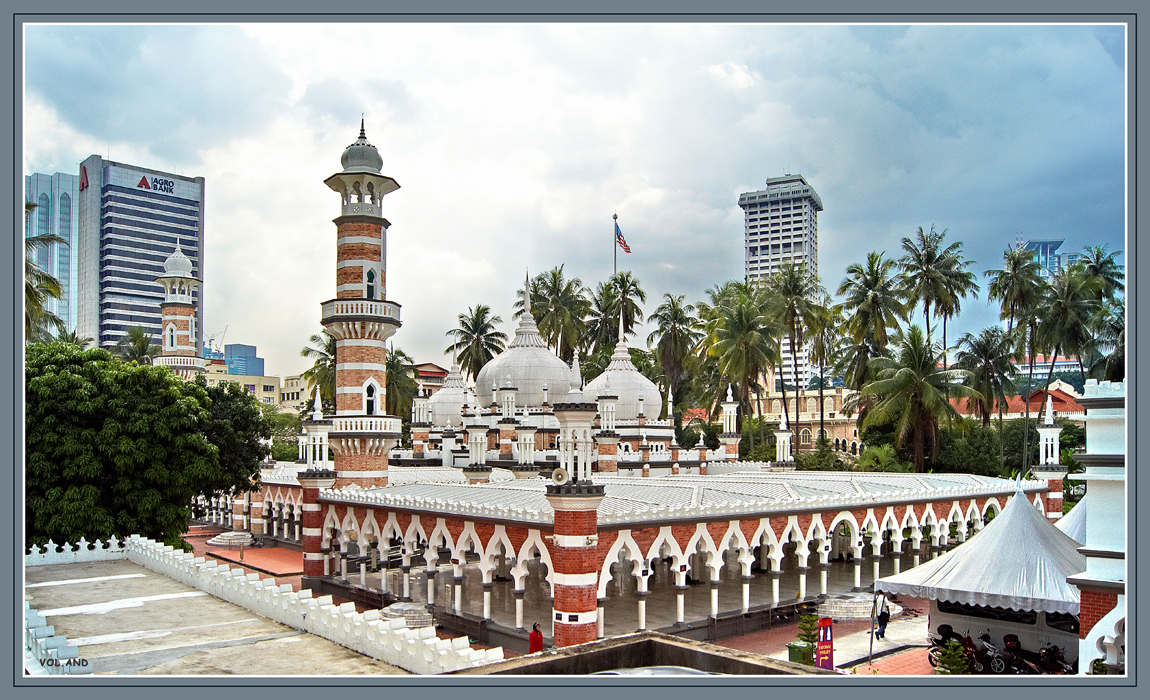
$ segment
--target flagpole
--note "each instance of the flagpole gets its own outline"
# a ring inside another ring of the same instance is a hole
[[[613,214],[614,225],[616,230],[612,230],[613,252],[614,261],[613,266],[613,276],[617,274],[617,258],[618,246],[616,229],[617,231],[617,213]]]

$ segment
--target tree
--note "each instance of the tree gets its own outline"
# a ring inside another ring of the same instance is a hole
[[[79,335],[79,334],[75,328],[71,331],[61,335],[58,339],[59,341],[75,345],[81,349],[85,349],[94,342],[93,338]]]
[[[278,461],[296,461],[298,457],[298,438],[302,429],[302,419],[297,413],[290,411],[282,411],[274,404],[259,403],[259,408],[270,427],[272,440],[271,451],[271,459]]]
[[[1116,258],[1122,251],[1107,252],[1107,245],[1088,247],[1084,248],[1084,254],[1075,264],[1082,266],[1084,274],[1093,280],[1097,289],[1097,299],[1100,303],[1105,300],[1114,301],[1118,293],[1123,293],[1125,289],[1123,282],[1124,278],[1123,266],[1117,263]]]
[[[911,465],[900,462],[895,447],[891,444],[866,446],[860,455],[857,464],[859,470],[869,472],[909,472]]]
[[[915,467],[918,472],[923,472],[928,442],[932,460],[937,458],[940,447],[938,422],[940,417],[958,418],[957,413],[946,397],[952,395],[961,398],[972,398],[979,395],[973,388],[957,383],[968,378],[968,373],[963,370],[940,370],[938,366],[940,357],[937,347],[916,324],[896,340],[895,356],[891,358],[880,357],[871,361],[877,378],[862,389],[864,393],[879,397],[864,421],[864,426],[885,423],[894,424],[897,445],[911,444]]]
[[[802,654],[803,658],[802,664],[809,666],[813,666],[816,646],[818,639],[818,617],[813,615],[802,615],[798,624],[798,632],[797,636],[800,643],[804,645]]]
[[[218,464],[208,477],[196,484],[198,493],[208,498],[220,495],[232,495],[255,491],[259,486],[260,464],[270,455],[270,448],[265,442],[272,438],[273,423],[266,418],[255,395],[234,382],[222,381],[212,386],[207,386],[205,377],[201,374],[192,383],[206,393],[208,418],[203,427],[203,434],[218,451]]]
[[[537,276],[530,284],[531,311],[537,323],[540,334],[547,343],[553,346],[557,355],[567,363],[573,361],[575,350],[583,345],[582,340],[586,331],[586,318],[590,309],[590,302],[585,295],[585,288],[580,278],[566,279],[563,273],[564,265],[560,265],[547,272]],[[516,303],[516,319],[522,314],[523,302],[522,296]]]
[[[1005,420],[1000,431],[1000,438],[1005,471],[1009,474],[1020,473],[1026,474],[1031,466],[1037,462],[1039,454],[1038,443],[1039,437],[1036,424],[1024,419]]]
[[[1100,284],[1097,279],[1087,276],[1080,267],[1073,266],[1057,271],[1051,280],[1042,308],[1038,331],[1046,347],[1052,348],[1051,364],[1042,402],[1044,406],[1049,392],[1049,385],[1059,353],[1063,350],[1080,357],[1083,349],[1090,341],[1088,327],[1099,304],[1096,297]]]
[[[1104,303],[1095,317],[1092,324],[1098,348],[1101,350],[1089,367],[1089,376],[1101,380],[1119,382],[1125,378],[1125,359],[1126,337],[1124,300],[1119,300],[1113,303]]]
[[[963,645],[956,641],[952,640],[945,644],[938,654],[935,669],[937,673],[945,675],[961,675],[970,673],[969,660]]]
[[[943,275],[942,289],[946,294],[937,301],[935,307],[936,315],[942,318],[942,332],[943,366],[947,369],[949,346],[947,340],[947,332],[948,320],[961,312],[961,302],[966,296],[977,293],[979,289],[975,274],[966,269],[972,262],[962,259],[962,242],[957,242],[945,250],[940,262]]]
[[[903,237],[902,244],[905,254],[900,260],[899,265],[904,277],[902,292],[911,308],[922,302],[927,337],[931,336],[930,313],[931,308],[937,309],[939,302],[949,298],[948,284],[948,271],[953,266],[950,260],[961,248],[961,243],[956,243],[945,249],[941,248],[947,231],[936,232],[932,224],[929,233],[918,227],[915,239]]]
[[[481,304],[468,308],[466,313],[458,315],[458,327],[449,331],[445,334],[457,340],[446,349],[456,354],[457,360],[464,372],[474,380],[484,365],[504,350],[507,339],[506,334],[496,329],[497,324],[502,323],[501,316],[490,316],[490,307]]]
[[[996,477],[1005,476],[1002,445],[998,431],[989,426],[979,425],[969,425],[963,430],[955,429],[942,432],[942,447],[936,462],[935,472],[964,473]]]
[[[896,333],[907,313],[907,308],[901,297],[897,280],[894,274],[897,264],[894,260],[884,259],[882,253],[871,252],[865,265],[853,264],[847,268],[847,275],[836,293],[843,298],[841,308],[847,319],[846,330],[851,342],[845,355],[848,360],[845,370],[847,386],[859,391],[868,382],[869,360],[887,347],[891,331]]]
[[[153,358],[161,354],[160,346],[152,342],[153,338],[142,326],[136,326],[128,329],[125,335],[117,343],[113,352],[125,362],[133,362],[143,365],[151,365]]]
[[[304,372],[301,377],[308,382],[308,391],[312,396],[312,403],[314,403],[314,388],[318,385],[320,392],[321,404],[329,404],[334,408],[336,383],[336,338],[330,334],[326,329],[319,334],[314,334],[309,338],[310,346],[306,346],[300,351],[301,356],[314,360],[313,366]]]
[[[593,354],[609,354],[619,339],[619,316],[617,312],[618,304],[615,298],[615,288],[607,283],[600,283],[590,300],[590,308],[587,324],[586,342],[583,350],[589,350]]]
[[[788,334],[790,352],[792,356],[793,375],[796,385],[796,400],[801,394],[801,382],[798,376],[798,356],[804,346],[804,330],[812,323],[818,308],[818,301],[826,295],[815,274],[803,263],[785,263],[768,281],[768,289],[777,301],[775,308],[779,320]],[[784,405],[786,405],[785,385],[784,381]]]
[[[973,408],[982,417],[983,426],[990,426],[990,418],[997,403],[1000,419],[1009,394],[1013,395],[1016,390],[1014,380],[1017,370],[1012,362],[1013,346],[1012,338],[999,327],[990,327],[982,330],[977,336],[970,333],[964,334],[959,341],[960,350],[957,356],[957,366],[970,372],[971,385],[981,396],[972,400]]]
[[[50,299],[60,299],[64,291],[59,281],[35,262],[36,255],[51,244],[68,245],[67,241],[55,234],[43,233],[33,236],[27,236],[31,217],[37,206],[34,202],[25,202],[25,300],[25,343],[51,342],[54,334],[61,333],[65,330],[65,323],[54,313],[49,310],[48,303]]]
[[[1040,273],[1041,268],[1035,259],[1034,251],[1018,247],[1004,251],[1004,267],[1000,270],[988,270],[983,274],[992,280],[988,286],[988,301],[999,301],[1001,306],[1000,318],[1008,320],[1008,333],[1013,331],[1015,321],[1021,313],[1035,306],[1040,298],[1043,285]]]
[[[616,319],[622,316],[624,336],[632,333],[635,324],[643,321],[644,315],[639,304],[646,302],[646,292],[641,288],[639,280],[629,272],[618,272],[609,279],[608,284],[613,290],[612,296],[616,305],[613,315]]]
[[[810,358],[819,368],[819,436],[825,436],[825,407],[824,390],[827,366],[834,366],[843,356],[843,345],[840,330],[845,323],[840,306],[831,306],[829,296],[824,294],[822,301],[815,309],[809,324]]]
[[[738,403],[744,407],[749,405],[750,390],[761,391],[758,378],[766,368],[777,362],[778,356],[771,342],[772,320],[750,295],[740,294],[718,309],[718,323],[715,330],[715,342],[710,352],[717,361],[721,375],[736,386]]]
[[[693,314],[695,307],[690,304],[684,304],[685,295],[673,296],[669,293],[665,293],[663,302],[650,316],[648,320],[656,323],[656,329],[648,337],[647,342],[649,346],[653,344],[656,354],[668,381],[668,388],[673,391],[675,396],[681,396],[680,383],[687,358],[702,336],[701,332],[696,329],[697,319]]]
[[[58,543],[103,540],[137,534],[178,546],[187,527],[192,498],[221,482],[219,448],[211,443],[204,432],[211,420],[207,390],[200,382],[183,382],[167,368],[123,363],[103,349],[81,350],[72,344],[28,345],[25,368],[25,436],[26,442],[25,547],[53,540]]]
[[[418,387],[415,377],[414,360],[401,349],[392,348],[388,353],[385,368],[386,373],[385,377],[386,393],[385,410],[387,414],[410,419],[412,406]]]

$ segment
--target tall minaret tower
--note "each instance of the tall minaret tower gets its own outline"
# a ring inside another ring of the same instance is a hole
[[[381,214],[381,198],[400,187],[394,179],[381,174],[382,159],[376,148],[367,141],[362,121],[359,138],[345,150],[340,161],[344,169],[323,181],[341,196],[341,214],[334,221],[337,228],[336,297],[322,304],[322,325],[336,340],[336,413],[328,437],[336,473],[335,489],[351,484],[367,487],[387,485],[388,452],[400,438],[400,418],[385,415],[385,341],[400,327],[400,306],[386,300],[386,232],[390,224]]]
[[[192,262],[183,253],[177,241],[176,249],[165,262],[165,273],[154,280],[164,288],[164,299],[161,304],[162,323],[161,328],[161,340],[162,354],[152,360],[155,365],[169,366],[182,379],[191,379],[198,373],[205,372],[205,363],[202,357],[197,356],[195,304],[192,291],[201,283],[194,277]]]

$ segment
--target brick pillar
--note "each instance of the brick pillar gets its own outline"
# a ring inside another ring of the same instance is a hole
[[[554,511],[554,548],[550,551],[554,567],[553,638],[555,647],[565,647],[594,641],[597,637],[597,593],[598,563],[596,559],[597,533],[597,509],[604,496],[604,487],[585,481],[560,485],[551,483],[547,487],[547,499]]]
[[[324,573],[324,556],[321,551],[323,518],[322,507],[318,500],[321,489],[331,488],[336,483],[336,473],[331,470],[306,470],[299,473],[297,478],[302,488],[302,539],[304,555],[304,579],[322,577]]]
[[[248,529],[248,525],[244,513],[244,508],[245,500],[243,494],[238,494],[232,501],[232,530],[237,531],[243,531]]]
[[[1099,620],[1116,607],[1117,603],[1117,593],[1112,591],[1109,592],[1082,588],[1080,598],[1080,639],[1085,639]]]
[[[618,447],[619,437],[617,434],[609,432],[600,432],[596,437],[598,456],[598,471],[605,473],[613,473],[618,471]]]
[[[499,458],[503,461],[510,461],[514,459],[513,444],[516,440],[516,435],[515,426],[518,422],[514,419],[500,419],[498,428]]]
[[[254,535],[263,535],[266,531],[263,515],[264,510],[262,501],[257,502],[253,497],[250,509],[250,532]],[[263,498],[262,492],[258,495]]]
[[[699,470],[699,474],[702,475],[707,475],[707,463],[705,462],[701,462],[700,465]]]

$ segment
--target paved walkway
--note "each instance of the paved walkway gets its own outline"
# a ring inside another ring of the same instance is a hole
[[[207,551],[207,555],[223,561],[264,572],[273,576],[303,576],[303,556],[302,552],[287,549],[272,547],[266,548],[245,548],[242,553],[237,549],[213,549]]]

